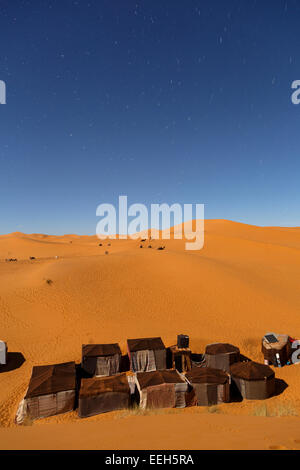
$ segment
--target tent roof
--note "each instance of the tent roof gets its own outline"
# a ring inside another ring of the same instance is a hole
[[[238,362],[231,365],[230,372],[233,376],[246,380],[262,380],[266,378],[271,378],[275,376],[274,372],[269,366],[252,361],[246,362]]]
[[[142,372],[136,374],[137,380],[139,383],[141,390],[150,386],[160,385],[166,383],[174,384],[179,383],[184,383],[185,381],[179,374],[176,370],[158,370],[160,371]]]
[[[118,354],[122,354],[118,343],[113,343],[115,344],[83,344],[82,347],[82,357],[89,357],[108,356]]]
[[[75,362],[64,363],[42,366],[33,366],[32,373],[26,396],[25,398],[30,398],[42,395],[52,394],[60,392],[60,391],[75,390],[76,386],[76,379]]]
[[[206,348],[205,353],[211,355],[223,354],[232,353],[240,353],[239,348],[228,343],[214,343],[206,346]]]
[[[127,378],[126,373],[122,373],[113,376],[103,377],[95,377],[86,379],[82,379],[80,389],[79,398],[88,397],[99,395],[103,393],[116,392],[121,393],[125,393],[129,394],[130,390]]]
[[[198,367],[194,368],[186,374],[186,378],[192,383],[202,383],[219,384],[223,384],[229,382],[229,375],[225,372],[219,369],[217,369],[206,367],[202,368]]]
[[[128,339],[127,342],[129,351],[134,352],[142,350],[160,350],[165,349],[165,345],[160,337],[154,337],[152,338],[148,338]]]

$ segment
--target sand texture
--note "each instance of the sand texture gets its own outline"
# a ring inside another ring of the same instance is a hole
[[[229,342],[239,347],[243,355],[262,363],[261,338],[267,332],[285,333],[300,339],[300,228],[257,227],[223,220],[206,220],[205,225],[205,245],[201,251],[185,251],[184,240],[145,241],[135,240],[99,240],[95,237],[70,235],[58,236],[13,234],[0,236],[0,339],[7,341],[12,365],[0,371],[0,448],[79,449],[181,449],[300,449],[300,364],[276,369],[276,395],[264,402],[248,401],[224,404],[210,410],[204,407],[141,413],[130,411],[115,412],[80,420],[75,412],[36,421],[31,425],[18,427],[13,423],[17,407],[26,390],[33,366],[74,360],[80,363],[82,343],[118,343],[125,354],[127,338],[161,336],[166,346],[175,344],[178,333],[190,335],[190,346],[194,352],[203,353],[206,344],[213,342]],[[187,430],[184,437],[177,430],[180,425]],[[5,258],[17,258],[18,262],[6,262]],[[165,251],[156,249],[165,244]]]

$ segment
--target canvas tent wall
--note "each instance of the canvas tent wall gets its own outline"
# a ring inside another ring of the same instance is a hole
[[[275,373],[269,366],[251,361],[246,362],[240,362],[232,365],[230,372],[232,380],[236,385],[243,398],[250,399],[265,399],[273,395],[275,390]]]
[[[231,364],[240,361],[240,352],[239,348],[227,343],[214,343],[206,346],[205,354],[205,358],[207,367],[215,368],[216,369],[220,369],[229,372]]]
[[[208,406],[230,401],[230,378],[229,374],[219,369],[207,368],[195,368],[186,374],[186,378],[195,390],[197,399],[197,405],[204,405]]]
[[[130,403],[130,390],[127,378],[125,373],[121,373],[110,377],[97,377],[85,379],[82,379],[79,395],[79,405],[78,414],[80,418],[87,417],[106,412],[128,408]]]
[[[20,407],[23,416],[17,416],[17,422],[21,422],[26,415],[33,419],[42,418],[67,412],[73,410],[75,406],[76,386],[76,377],[75,362],[70,362],[58,364],[33,367],[28,389],[23,402]]]
[[[0,340],[0,366],[3,365],[5,365],[7,361],[7,344],[3,341]]]
[[[177,370],[162,370],[158,371],[136,373],[136,384],[140,400],[139,404],[142,409],[149,408],[182,408],[190,404],[194,395],[193,391],[185,380],[183,376],[179,374]]]
[[[119,345],[116,343],[114,344],[84,344],[82,347],[82,366],[83,370],[92,376],[110,376],[119,373],[120,370],[121,352]]]
[[[262,341],[262,351],[265,360],[266,360],[271,364],[275,366],[279,365],[283,366],[287,363],[291,355],[291,344],[289,340],[289,335],[280,335],[274,334],[278,342],[270,343],[264,337]],[[276,355],[279,354],[279,364]]]
[[[167,368],[166,367],[166,349],[160,337],[153,337],[155,338],[150,338],[128,339],[127,342],[128,350],[128,354],[130,361],[130,367],[133,372],[140,372],[153,371]]]

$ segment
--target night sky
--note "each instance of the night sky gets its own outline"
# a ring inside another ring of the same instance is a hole
[[[259,225],[300,225],[300,107],[291,103],[291,83],[300,78],[300,2],[296,0],[134,0],[30,0],[0,0],[0,77],[7,85],[7,104],[0,107],[0,234],[14,231],[62,234],[66,233],[93,234],[97,225],[96,208],[99,203],[117,203],[118,195],[128,195],[128,203],[205,203],[205,218],[221,218]]]

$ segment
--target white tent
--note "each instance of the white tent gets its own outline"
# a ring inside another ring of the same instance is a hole
[[[0,365],[4,365],[6,364],[7,356],[7,346],[5,342],[0,340]]]

